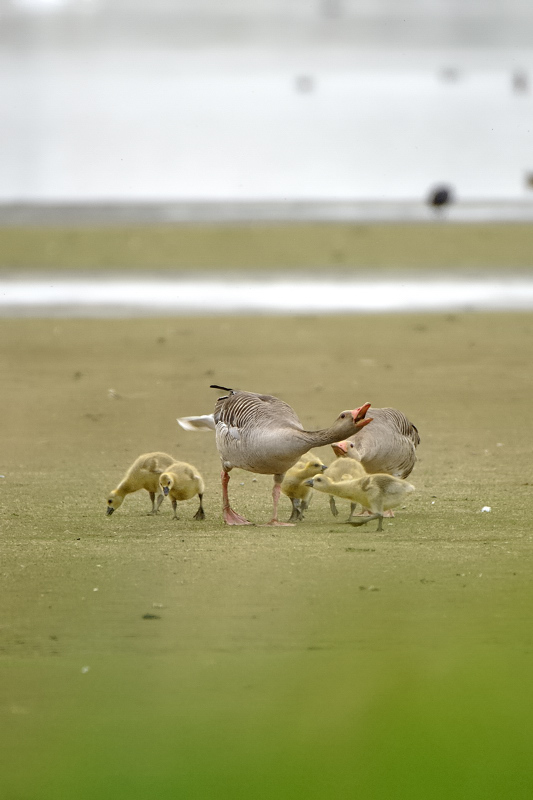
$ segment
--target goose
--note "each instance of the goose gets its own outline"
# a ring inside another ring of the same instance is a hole
[[[141,455],[137,458],[127,471],[124,477],[115,489],[110,492],[107,502],[106,514],[110,515],[120,507],[126,495],[144,489],[149,492],[152,503],[152,509],[148,515],[156,515],[164,498],[159,483],[159,477],[168,466],[175,462],[175,457],[163,452],[154,452]]]
[[[192,519],[199,520],[205,520],[205,515],[203,505],[203,495],[205,488],[204,482],[202,477],[195,467],[185,462],[174,462],[159,476],[159,484],[164,495],[171,498],[174,514],[173,519],[178,519],[177,512],[177,501],[181,501],[188,500],[198,495],[200,502],[198,510]]]
[[[322,462],[320,458],[312,456],[310,460],[300,460],[286,472],[281,484],[281,492],[291,500],[292,506],[292,512],[288,522],[295,522],[303,519],[303,513],[307,510],[312,493],[312,489],[304,484],[305,481],[326,470],[326,465]],[[358,463],[351,460],[345,459],[353,464]]]
[[[251,523],[231,508],[228,495],[229,472],[235,467],[259,474],[270,474],[274,475],[273,500],[273,516],[268,525],[293,525],[278,521],[278,504],[283,476],[300,458],[312,448],[329,444],[354,434],[373,420],[365,416],[371,404],[367,403],[357,409],[343,411],[329,428],[315,431],[306,431],[292,407],[277,397],[211,385],[211,388],[221,389],[229,393],[217,399],[214,412],[216,444],[222,463],[223,520],[228,525],[246,525]]]
[[[403,500],[405,495],[414,491],[416,487],[404,480],[385,473],[377,473],[354,479],[348,474],[342,477],[340,481],[336,481],[324,475],[317,476],[307,481],[308,485],[319,491],[345,498],[360,503],[371,511],[370,515],[357,520],[349,519],[347,523],[356,526],[360,526],[374,519],[379,519],[377,531],[382,531],[382,523],[384,512],[398,506]]]
[[[416,461],[416,448],[420,442],[420,437],[417,429],[407,418],[403,413],[393,408],[372,408],[373,424],[357,435],[331,445],[335,453],[339,457],[345,456],[359,461],[368,473],[387,473],[400,478],[406,478],[412,471]]]
[[[358,478],[367,474],[364,468],[360,462],[350,458],[344,457],[337,457],[327,468],[323,474],[335,481],[340,479],[347,474],[353,478]],[[329,501],[331,513],[335,516],[338,516],[334,495],[330,493]],[[351,519],[357,506],[357,502],[352,502],[351,504],[349,520]]]

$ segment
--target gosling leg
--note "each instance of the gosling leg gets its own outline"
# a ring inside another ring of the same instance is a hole
[[[333,495],[330,495],[329,500],[330,508],[331,512],[335,517],[338,516],[338,509],[337,511],[335,500]]]
[[[348,520],[347,523],[355,527],[359,527],[375,519],[379,519],[378,526],[375,532],[380,532],[383,530],[382,523],[383,518],[383,514],[377,513],[373,513],[368,516],[362,517],[356,520]]]
[[[295,498],[291,498],[292,510],[291,516],[288,521],[290,523],[297,522],[300,518],[300,501]]]
[[[199,494],[200,505],[198,510],[194,516],[193,519],[198,520],[204,520],[205,518],[205,512],[204,512],[202,500],[203,500],[203,494]]]

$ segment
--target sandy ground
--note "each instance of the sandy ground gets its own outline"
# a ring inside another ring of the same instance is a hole
[[[0,665],[0,788],[8,800],[74,798],[392,798],[530,798],[533,790],[532,746],[533,564],[531,435],[533,316],[528,313],[285,318],[185,318],[127,321],[2,320],[1,584]],[[374,524],[355,530],[330,515],[326,496],[315,496],[305,523],[289,529],[261,527],[270,517],[271,478],[235,471],[229,484],[234,507],[259,525],[231,530],[222,525],[218,459],[212,433],[184,433],[174,417],[211,411],[216,394],[210,382],[276,394],[296,408],[306,428],[327,426],[342,409],[368,402],[401,408],[418,426],[422,440],[412,480],[418,490],[378,535]],[[146,493],[130,496],[112,517],[105,517],[105,498],[137,454],[161,449],[194,464],[206,478],[206,522],[193,522],[197,500],[180,504],[180,521],[172,521],[169,502],[152,518]]]

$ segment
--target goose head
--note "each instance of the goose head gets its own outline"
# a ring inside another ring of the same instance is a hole
[[[355,432],[357,432],[372,421],[372,418],[366,417],[367,412],[371,406],[370,402],[358,408],[341,412],[333,424],[332,429],[336,428],[340,431],[348,430],[352,432],[352,436],[355,426]]]

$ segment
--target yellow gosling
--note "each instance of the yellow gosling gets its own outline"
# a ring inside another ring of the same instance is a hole
[[[148,515],[157,514],[164,496],[159,485],[159,477],[168,466],[175,462],[175,458],[163,452],[154,452],[140,455],[131,466],[118,486],[108,495],[106,514],[110,515],[120,507],[126,495],[143,489],[149,492],[152,503],[152,509]]]
[[[335,481],[323,475],[311,479],[308,484],[317,490],[360,503],[371,511],[371,515],[357,520],[349,520],[348,524],[355,526],[360,526],[374,519],[379,519],[377,531],[382,531],[382,521],[385,511],[392,509],[404,501],[405,495],[414,491],[415,487],[411,484],[404,480],[385,473],[378,473],[354,479],[347,474],[339,481]]]
[[[291,501],[292,505],[292,512],[288,522],[302,521],[304,513],[307,509],[312,495],[312,490],[309,486],[305,485],[305,481],[322,472],[327,468],[320,458],[308,453],[309,460],[302,459],[298,462],[286,472],[281,484],[281,492],[287,496]]]
[[[341,479],[343,475],[349,475],[353,478],[364,477],[367,473],[363,466],[360,462],[348,457],[339,457],[328,466],[323,474],[332,480],[337,481]],[[338,516],[338,512],[335,501],[334,495],[330,493],[329,500],[330,508],[331,512],[334,516]],[[349,520],[351,520],[355,511],[357,506],[357,502],[351,502]]]
[[[205,520],[205,515],[203,505],[204,482],[202,477],[195,467],[185,462],[173,462],[159,478],[159,483],[164,496],[170,496],[174,513],[173,519],[178,519],[177,512],[177,502],[188,500],[197,495],[199,496],[200,504],[198,510],[192,519],[199,520]]]

